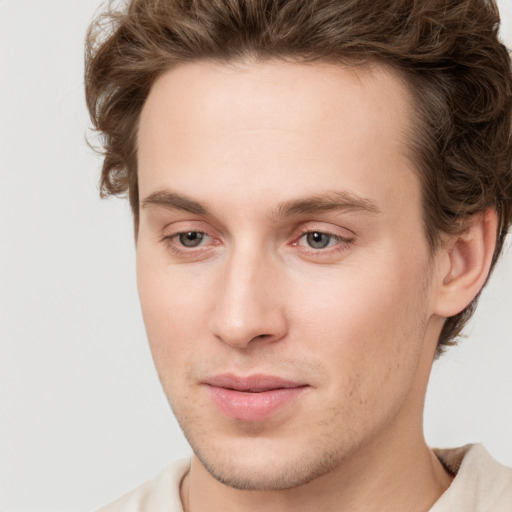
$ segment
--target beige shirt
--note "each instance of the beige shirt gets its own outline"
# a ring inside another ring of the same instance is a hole
[[[512,512],[512,469],[503,466],[493,459],[482,445],[467,445],[457,449],[438,449],[434,451],[448,471],[456,475],[451,485],[430,510],[430,512]],[[189,468],[190,460],[181,460],[174,463],[153,479],[143,484],[128,494],[108,506],[102,508],[97,512],[183,512],[179,494],[180,483]]]

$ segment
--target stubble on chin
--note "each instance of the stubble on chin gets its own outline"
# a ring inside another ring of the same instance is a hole
[[[334,435],[334,425],[339,424],[339,416],[344,414],[338,409],[316,424],[319,431],[315,437],[297,436],[292,440],[278,434],[273,437],[266,425],[241,425],[237,432],[219,434],[210,428],[194,410],[183,410],[175,411],[178,422],[198,461],[213,478],[224,485],[240,490],[263,491],[286,490],[306,484],[336,469],[353,450],[353,446],[357,441],[349,430]],[[311,425],[305,425],[304,430],[311,430]]]

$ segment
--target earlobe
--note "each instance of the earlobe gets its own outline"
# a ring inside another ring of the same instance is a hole
[[[467,223],[467,227],[462,233],[451,236],[442,249],[444,263],[439,280],[439,291],[436,302],[435,313],[440,316],[447,318],[456,315],[466,308],[478,294],[487,280],[496,244],[497,228],[497,215],[495,209],[490,209],[472,216]]]

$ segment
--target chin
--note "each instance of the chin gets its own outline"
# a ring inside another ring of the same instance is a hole
[[[206,449],[192,445],[195,454],[201,463],[216,480],[230,487],[241,490],[266,491],[291,489],[306,484],[319,477],[332,471],[341,461],[342,457],[339,452],[325,451],[324,447],[318,446],[314,448],[311,444],[305,450],[304,443],[300,451],[300,444],[294,442],[292,446],[283,446],[282,440],[274,442],[260,438],[254,439],[254,443],[247,439],[230,446],[226,442],[218,449],[210,444]],[[246,446],[249,442],[253,446]]]
[[[242,464],[238,463],[223,463],[220,461],[216,461],[212,464],[198,457],[210,474],[219,482],[230,487],[241,490],[263,491],[282,490],[293,488],[303,485],[331,471],[331,469],[321,464],[312,465],[305,461],[301,465],[284,463],[278,466],[266,464],[262,465],[252,465],[250,460],[246,461]]]

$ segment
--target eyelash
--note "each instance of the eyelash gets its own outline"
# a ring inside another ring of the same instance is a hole
[[[330,254],[335,254],[345,251],[350,245],[354,243],[354,238],[346,237],[328,231],[317,229],[305,228],[299,228],[299,236],[294,235],[294,242],[291,243],[292,246],[300,246],[304,252],[311,256],[320,257]],[[189,233],[196,233],[213,239],[213,237],[204,231],[196,230],[182,231],[167,236],[164,236],[162,240],[170,250],[179,256],[190,255],[202,255],[206,252],[209,252],[212,248],[211,246],[205,247],[201,245],[188,248],[182,244],[178,247],[179,242],[176,242],[180,236]],[[300,240],[307,235],[312,233],[316,233],[330,237],[330,239],[334,239],[335,243],[333,246],[328,245],[324,248],[315,248],[303,246],[299,244]],[[215,243],[217,246],[220,242]]]

